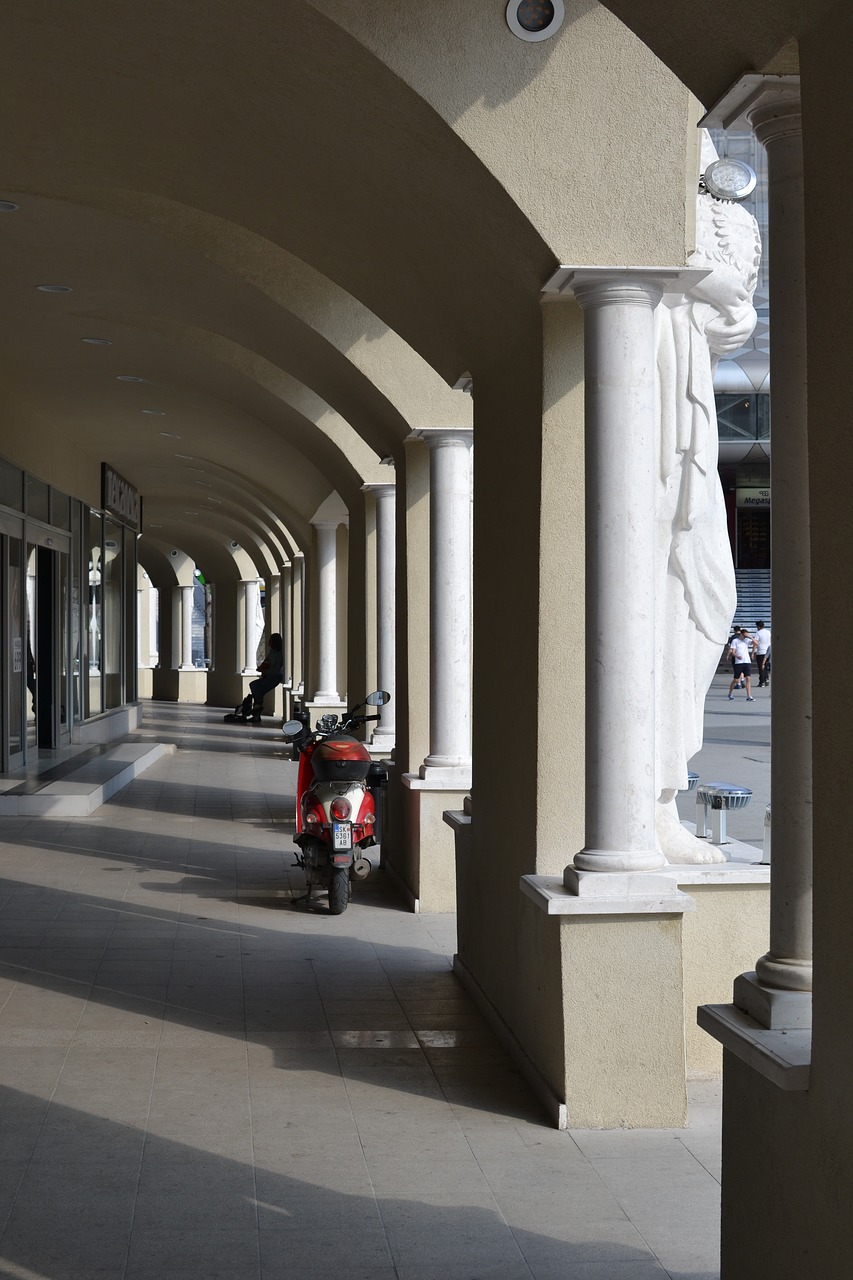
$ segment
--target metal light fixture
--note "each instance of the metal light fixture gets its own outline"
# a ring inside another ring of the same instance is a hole
[[[747,162],[727,157],[716,160],[709,164],[700,180],[700,190],[705,190],[715,199],[727,202],[741,202],[750,196],[755,188],[758,179],[755,172]]]
[[[545,40],[555,35],[562,25],[565,17],[565,10],[563,0],[509,0],[506,11],[506,23],[516,37],[527,42],[537,42]]]

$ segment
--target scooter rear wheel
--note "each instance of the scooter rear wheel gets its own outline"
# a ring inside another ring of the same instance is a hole
[[[350,884],[348,867],[334,867],[330,879],[328,895],[329,903],[329,913],[335,915],[343,913],[348,905]]]

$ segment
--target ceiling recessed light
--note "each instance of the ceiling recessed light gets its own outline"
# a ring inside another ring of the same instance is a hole
[[[18,204],[10,201],[0,200],[0,212],[13,212],[18,210],[19,208]]]
[[[154,416],[165,416],[165,411],[160,409],[152,408],[144,408],[142,411],[144,414]]]
[[[194,460],[193,456],[176,453],[175,457],[185,460],[193,461]]]
[[[43,285],[36,286],[37,291],[53,294],[61,294],[73,292],[71,286],[43,284]]]
[[[560,29],[565,17],[565,9],[563,0],[509,0],[506,12],[506,21],[511,31],[521,40],[536,42],[550,38]]]
[[[80,340],[88,345],[106,346],[112,345],[112,341],[106,338],[86,337]]]
[[[178,434],[162,431],[159,434],[163,437],[171,439],[179,439],[182,437]]]
[[[163,528],[162,524],[153,523],[149,523],[148,526],[150,528]]]
[[[185,515],[192,517],[193,516],[197,516],[199,512],[195,511],[185,511]]]
[[[212,488],[213,486],[207,482],[198,480],[197,479],[194,483],[199,486],[203,487]]]
[[[147,382],[147,379],[134,375],[117,375],[115,380],[131,383],[142,383]]]

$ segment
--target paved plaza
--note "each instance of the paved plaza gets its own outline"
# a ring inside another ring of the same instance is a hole
[[[0,1162],[0,1277],[16,1280],[332,1280],[695,1280],[718,1277],[719,1097],[716,1085],[696,1086],[688,1130],[556,1133],[451,972],[455,918],[409,914],[377,871],[341,917],[306,912],[294,902],[304,883],[292,866],[294,766],[274,728],[225,726],[216,710],[155,703],[147,709],[143,735],[178,746],[93,815],[76,819],[4,818],[0,824],[0,1084],[3,1093]],[[746,782],[765,756],[769,700],[734,706],[711,697],[709,767],[732,762],[726,780]],[[763,804],[744,812],[754,824],[736,834],[760,837]]]

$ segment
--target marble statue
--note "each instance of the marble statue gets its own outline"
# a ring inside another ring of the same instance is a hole
[[[734,353],[748,340],[757,319],[751,302],[756,285],[761,248],[757,222],[742,205],[720,201],[703,192],[697,196],[696,248],[688,265],[709,270],[709,275],[681,297],[665,297],[656,310],[659,463],[656,504],[656,795],[656,831],[659,847],[670,863],[706,863],[726,860],[718,848],[692,835],[679,821],[674,796],[687,786],[688,761],[702,746],[704,702],[727,639],[736,604],[735,581],[723,493],[717,470],[718,438],[712,373],[720,356]],[[702,171],[717,157],[708,134],[703,132]]]

